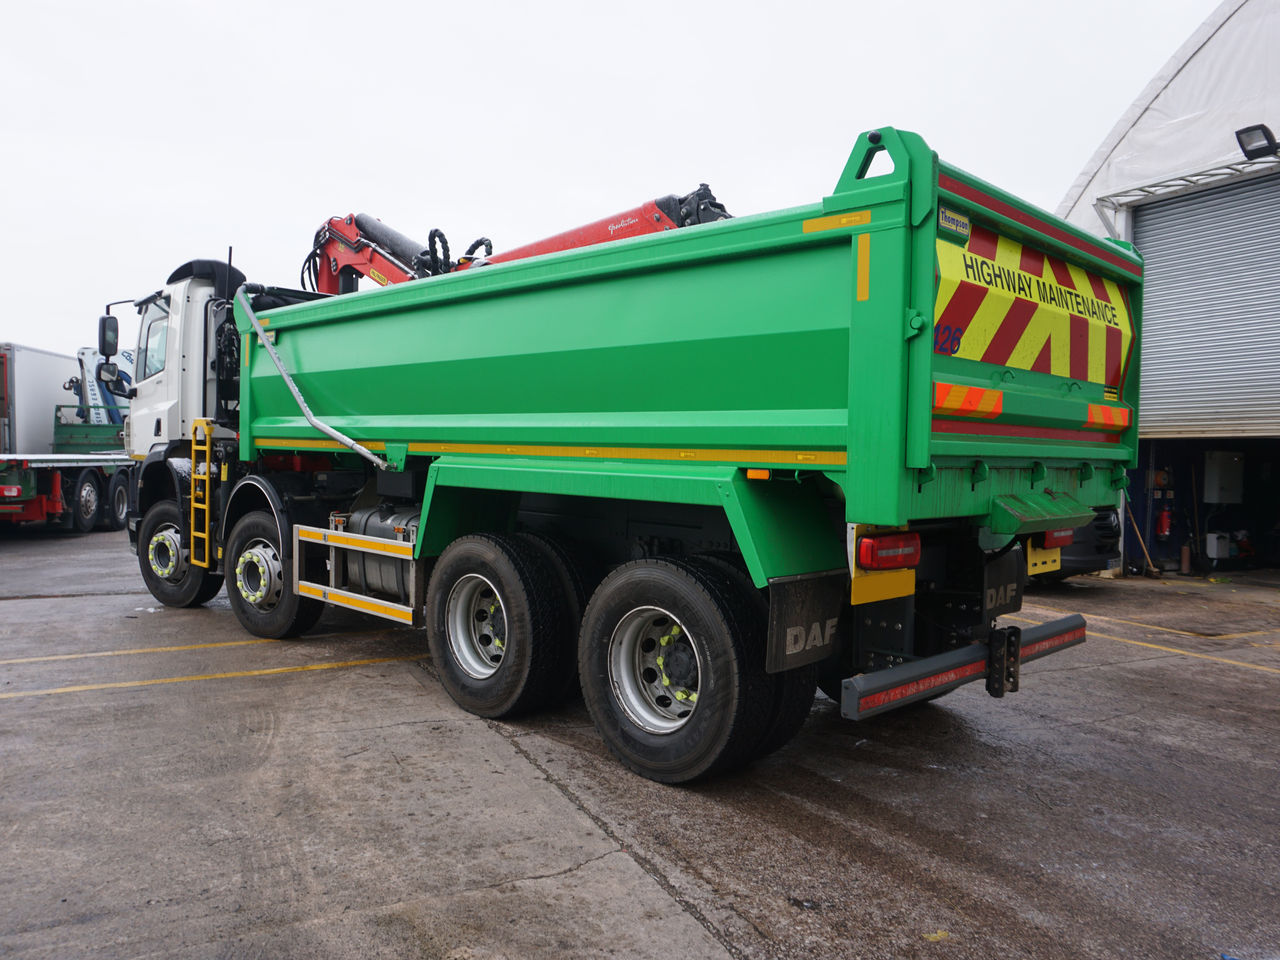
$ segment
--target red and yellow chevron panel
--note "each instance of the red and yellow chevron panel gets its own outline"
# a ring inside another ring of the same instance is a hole
[[[974,222],[964,246],[941,237],[937,241],[939,277],[935,314],[934,352],[992,364],[1045,373],[1115,387],[1122,382],[1133,337],[1133,323],[1126,292],[1119,284],[994,232]]]
[[[1122,431],[1130,426],[1131,413],[1129,407],[1098,404],[1089,404],[1088,417],[1083,425],[1085,428],[1112,431]]]
[[[934,382],[934,403],[933,410],[935,414],[957,417],[992,419],[1000,415],[1003,405],[1003,390],[957,385],[940,382]]]

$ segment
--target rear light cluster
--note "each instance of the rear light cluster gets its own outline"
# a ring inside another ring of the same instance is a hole
[[[1063,547],[1072,543],[1074,538],[1074,528],[1045,531],[1043,534],[1043,547],[1047,549]]]
[[[920,536],[916,533],[896,533],[882,535],[860,537],[857,542],[857,563],[860,568],[868,570],[884,570],[910,568],[918,565],[921,553]]]
[[[22,486],[7,486],[0,486],[0,496],[7,497],[17,497],[21,495],[22,491]]]

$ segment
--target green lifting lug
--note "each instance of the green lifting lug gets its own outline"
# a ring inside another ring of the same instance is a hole
[[[905,339],[909,340],[919,335],[925,331],[928,325],[926,317],[916,310],[908,310]]]

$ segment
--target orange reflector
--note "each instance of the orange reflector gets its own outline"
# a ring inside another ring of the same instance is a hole
[[[748,468],[746,472],[747,478],[754,480],[766,480],[770,479],[771,471],[767,469],[755,468]]]
[[[1045,531],[1043,535],[1043,547],[1046,549],[1059,548],[1071,544],[1074,538],[1074,529],[1068,528],[1064,529]]]
[[[859,538],[857,546],[857,562],[859,567],[868,570],[885,570],[915,567],[919,562],[921,550],[919,533],[898,533],[878,536],[871,536]]]

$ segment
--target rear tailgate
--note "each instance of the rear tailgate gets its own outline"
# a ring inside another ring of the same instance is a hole
[[[946,164],[939,165],[936,229],[936,287],[929,396],[922,398],[924,383],[912,383],[912,404],[929,405],[929,458],[940,467],[964,463],[971,472],[968,494],[986,495],[993,528],[1003,533],[1025,533],[1053,525],[1053,513],[1078,518],[1080,507],[1111,503],[1136,457],[1138,373],[1142,265],[1139,257],[1121,246],[1100,240]],[[956,506],[954,483],[949,496],[920,484],[912,515],[944,516]]]

